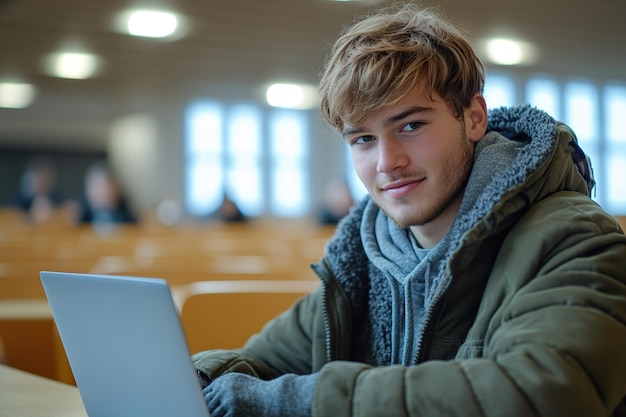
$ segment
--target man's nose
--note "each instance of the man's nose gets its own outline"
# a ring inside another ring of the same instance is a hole
[[[400,168],[404,167],[408,164],[409,158],[401,141],[390,136],[388,137],[380,137],[378,143],[378,154],[377,171],[383,173],[390,173]]]

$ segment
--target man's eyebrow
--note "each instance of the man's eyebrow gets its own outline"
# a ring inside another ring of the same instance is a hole
[[[430,107],[412,106],[403,111],[402,112],[390,117],[383,122],[383,126],[387,127],[397,121],[402,120],[411,115],[419,113],[425,113],[434,111],[434,108]]]
[[[387,127],[394,123],[407,117],[418,113],[422,113],[433,112],[434,108],[430,107],[416,106],[412,106],[401,112],[397,114],[390,117],[383,122],[383,126]],[[344,138],[347,136],[357,134],[366,130],[361,127],[348,127],[341,132]]]
[[[360,133],[364,131],[364,129],[363,128],[353,127],[347,127],[349,128],[345,128],[342,132],[342,135],[344,138],[350,135],[352,135]]]

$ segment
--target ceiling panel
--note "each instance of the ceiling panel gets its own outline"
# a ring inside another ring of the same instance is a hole
[[[369,10],[370,5],[326,0],[164,0],[141,3],[169,7],[184,15],[188,24],[186,36],[170,42],[125,36],[112,30],[116,13],[138,2],[115,0],[98,1],[74,0],[0,0],[0,78],[15,77],[35,84],[38,89],[37,101],[31,108],[20,110],[0,109],[0,142],[11,140],[27,141],[42,135],[42,130],[55,140],[77,134],[69,125],[91,126],[88,133],[101,138],[105,125],[130,102],[139,107],[143,101],[179,94],[240,85],[245,96],[245,86],[261,85],[281,79],[315,84],[329,48],[343,26]],[[529,73],[547,72],[564,78],[579,76],[599,81],[614,80],[626,81],[626,0],[566,1],[524,0],[443,0],[421,2],[425,5],[440,7],[447,15],[467,29],[474,43],[488,35],[507,34],[522,37],[538,45],[541,59],[531,67],[517,70]],[[62,80],[45,75],[42,70],[43,56],[73,42],[103,57],[104,69],[98,76],[89,80]],[[35,124],[47,127],[34,129]]]

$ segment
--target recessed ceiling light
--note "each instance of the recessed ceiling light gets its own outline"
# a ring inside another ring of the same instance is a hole
[[[95,55],[87,53],[73,52],[62,52],[53,54],[48,57],[47,64],[47,70],[50,75],[62,78],[77,79],[84,79],[92,77],[96,72],[99,65],[99,58]]]
[[[371,5],[379,3],[383,1],[384,0],[332,0],[330,1],[339,2],[347,2],[360,3],[369,4]]]
[[[534,47],[529,43],[512,39],[502,38],[495,38],[485,41],[485,52],[488,60],[497,65],[527,65],[534,62],[536,53]]]
[[[178,26],[178,21],[177,16],[169,12],[146,10],[138,10],[131,13],[128,18],[127,25],[128,33],[135,36],[162,38],[172,35],[176,30]]]
[[[18,109],[28,107],[32,102],[35,95],[35,88],[32,84],[24,83],[2,82],[0,85],[0,107],[5,108],[11,108]]]
[[[277,84],[270,85],[266,91],[266,98],[267,102],[270,106],[297,109],[311,109],[317,105],[318,97],[317,89],[315,87],[304,85],[277,83]]]

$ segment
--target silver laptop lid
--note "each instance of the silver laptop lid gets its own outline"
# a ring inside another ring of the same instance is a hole
[[[208,412],[197,375],[192,364],[185,337],[166,281],[159,279],[51,272],[42,271],[40,276],[49,304],[86,410],[90,417],[136,417],[140,416],[161,417],[183,416],[188,417],[208,417]]]

